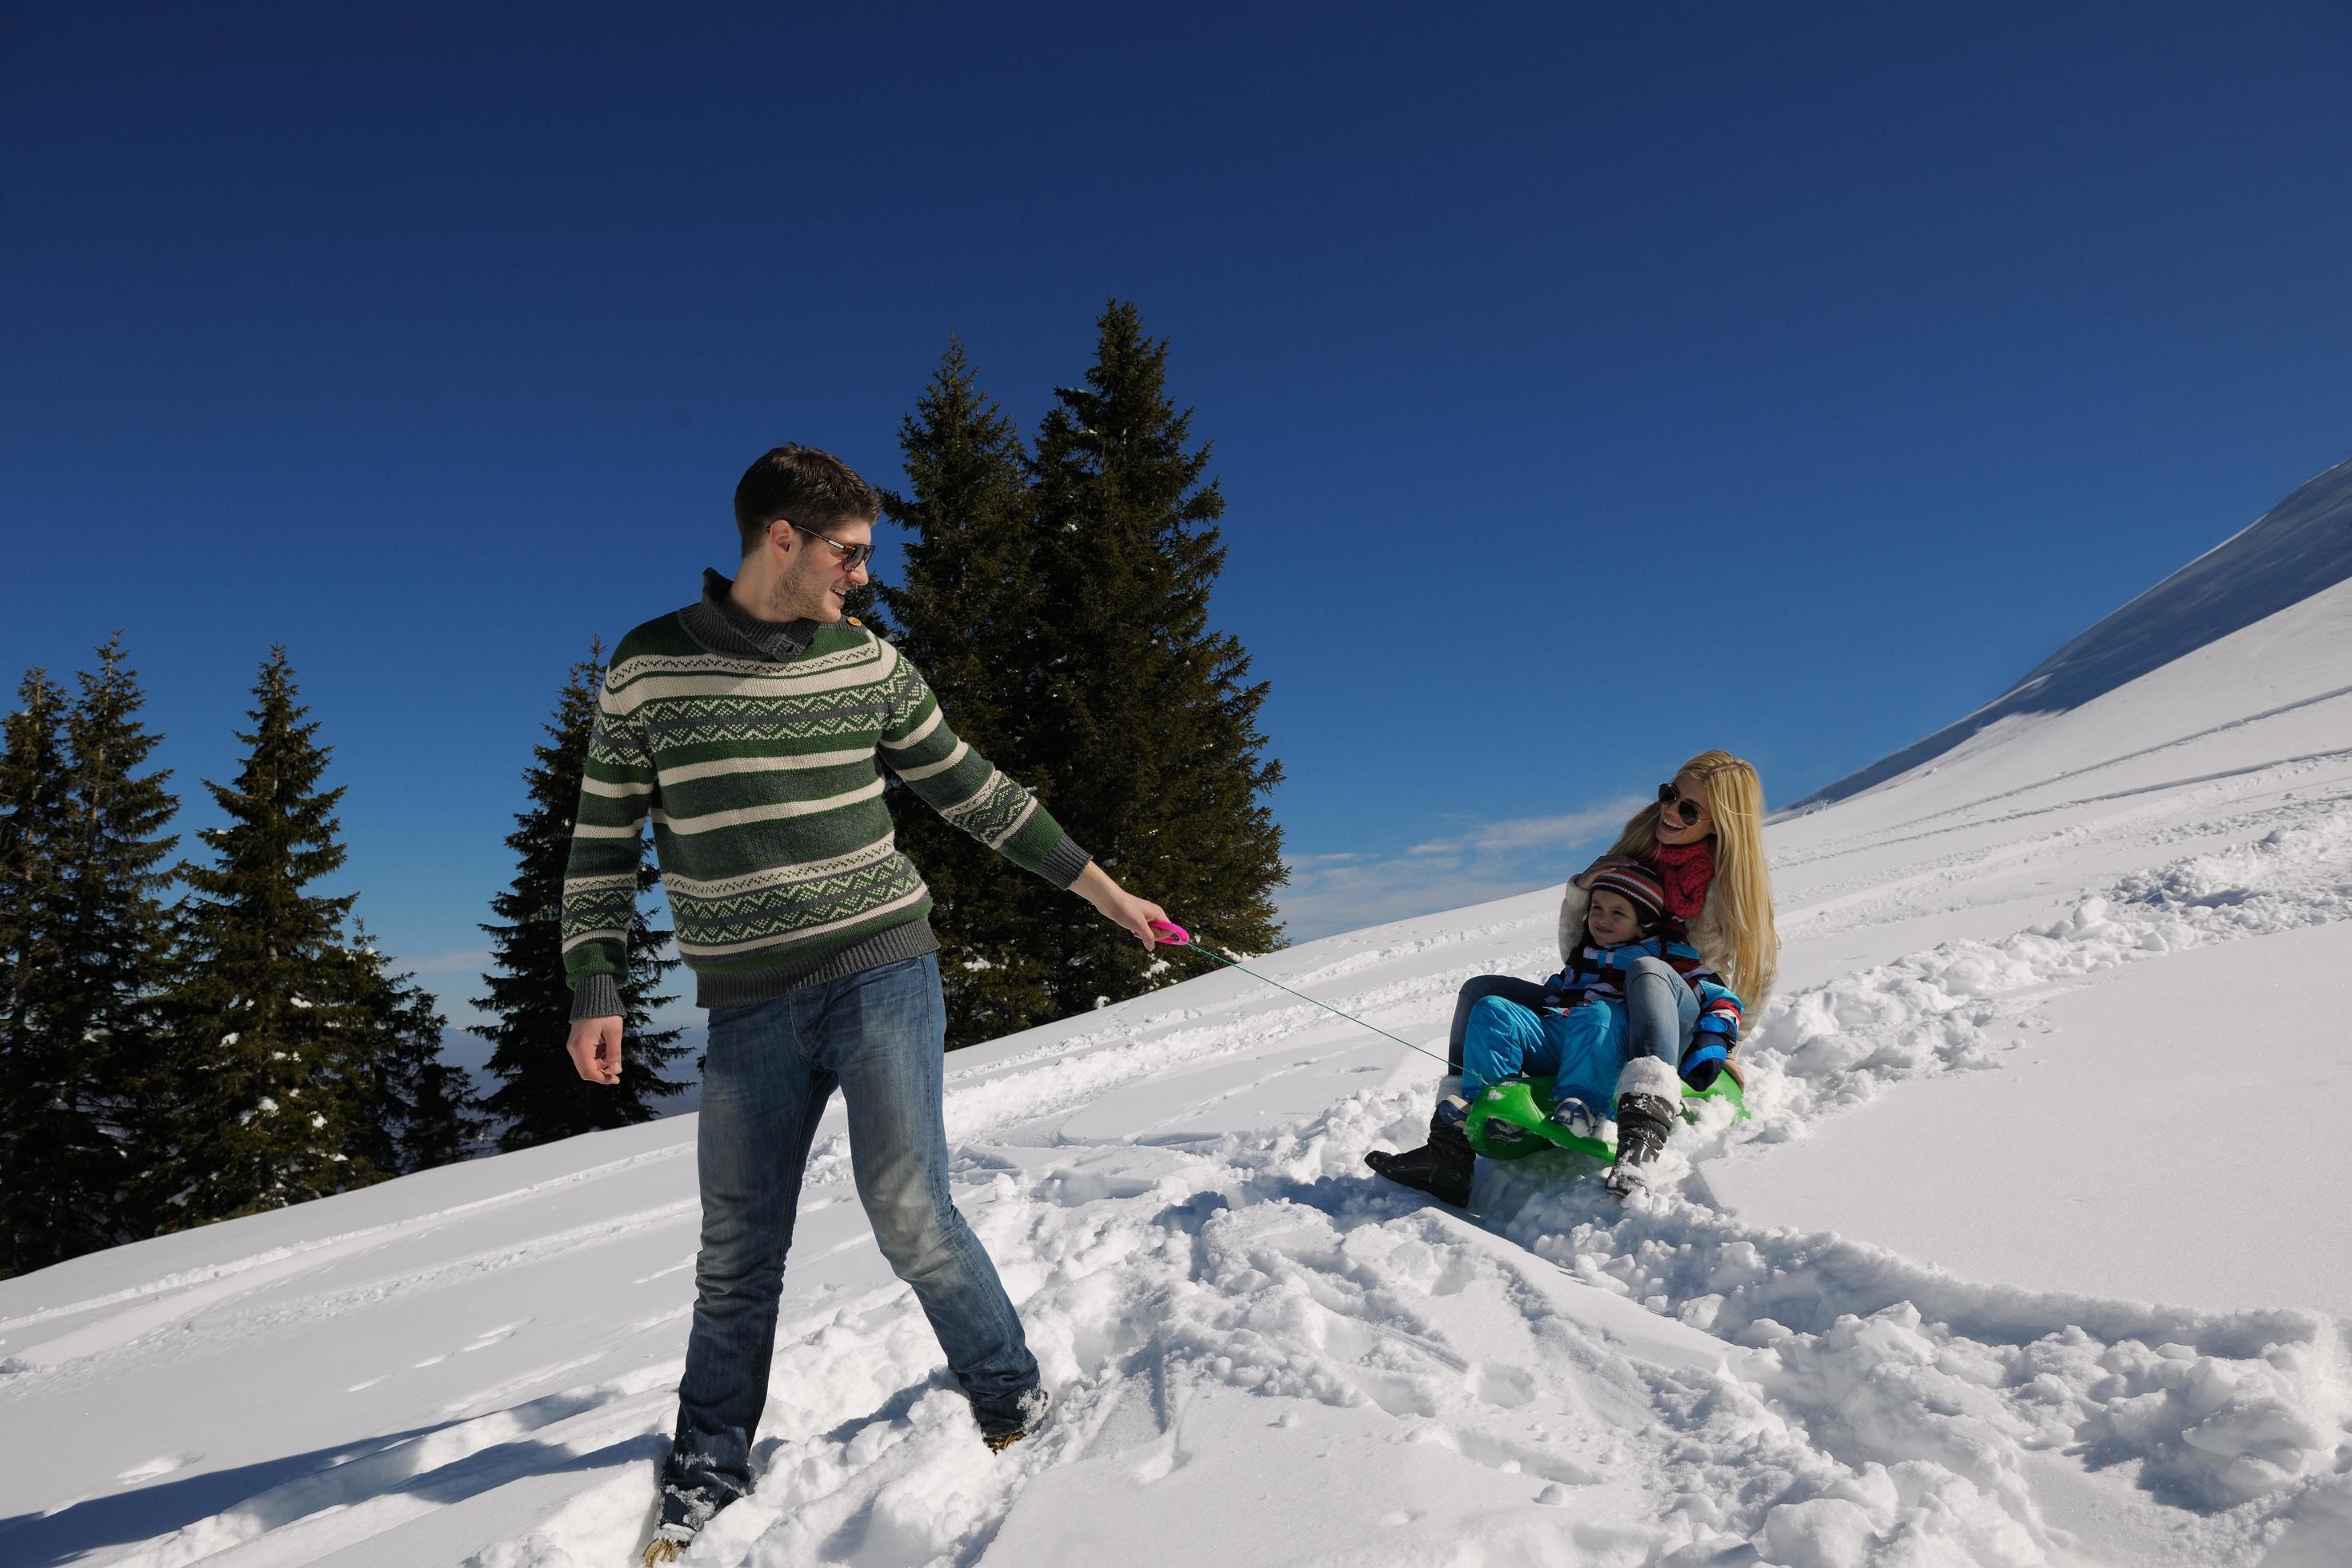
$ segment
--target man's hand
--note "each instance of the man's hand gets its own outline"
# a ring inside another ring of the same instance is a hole
[[[620,1079],[623,1017],[614,1016],[577,1019],[572,1022],[567,1048],[581,1077],[589,1082],[615,1086]]]
[[[1159,904],[1129,894],[1096,863],[1090,863],[1070,889],[1087,900],[1102,915],[1138,937],[1147,948],[1155,947],[1160,939],[1150,924],[1153,920],[1166,921],[1167,915]]]

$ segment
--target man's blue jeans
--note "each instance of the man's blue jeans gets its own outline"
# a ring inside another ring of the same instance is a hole
[[[767,1397],[782,1277],[806,1158],[834,1087],[844,1090],[855,1184],[885,1258],[914,1291],[984,1432],[1018,1428],[1020,1398],[1040,1380],[1018,1318],[984,1249],[950,1201],[942,1108],[944,1011],[936,957],[928,955],[855,973],[752,1006],[711,1011],[698,1143],[702,1223],[697,1288],[674,1448],[664,1476],[667,1509],[688,1499],[719,1509],[749,1491],[751,1444]]]

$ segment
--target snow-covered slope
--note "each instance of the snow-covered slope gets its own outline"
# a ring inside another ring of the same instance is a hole
[[[1564,1162],[1484,1169],[1472,1219],[1367,1179],[1363,1150],[1418,1141],[1436,1064],[1242,975],[1222,973],[953,1058],[946,1106],[961,1204],[1001,1265],[1063,1406],[1049,1428],[997,1459],[979,1446],[913,1301],[881,1267],[851,1191],[837,1113],[818,1143],[790,1269],[758,1489],[696,1545],[693,1563],[2217,1563],[2310,1568],[2352,1561],[2351,1169],[2329,1122],[2352,897],[2352,582],[2341,582],[2059,711],[2011,713],[1937,758],[1771,829],[1786,974],[1747,1047],[1753,1120],[1686,1128],[1670,1155],[1679,1186],[1621,1209]],[[0,1550],[11,1563],[618,1565],[645,1530],[684,1343],[696,1230],[691,1118],[677,1118],[119,1249],[0,1285]],[[1408,1037],[1438,1044],[1462,977],[1549,967],[1556,890],[1308,943],[1264,961],[1265,973]]]
[[[2011,716],[2068,711],[2352,576],[2352,459],[2307,481],[2250,526],[2192,562],[2070,642],[1989,704],[1902,750],[1793,804],[1797,809],[1843,799],[1925,764]]]

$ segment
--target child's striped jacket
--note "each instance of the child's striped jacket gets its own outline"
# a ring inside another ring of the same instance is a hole
[[[1588,942],[1578,952],[1575,963],[1545,981],[1548,1011],[1563,1012],[1591,998],[1622,1006],[1625,1000],[1623,975],[1644,957],[1663,958],[1691,988],[1699,1001],[1699,1016],[1693,1040],[1681,1063],[1681,1072],[1687,1078],[1710,1063],[1725,1063],[1738,1045],[1744,1014],[1739,997],[1721,983],[1688,941],[1654,936],[1604,949]]]

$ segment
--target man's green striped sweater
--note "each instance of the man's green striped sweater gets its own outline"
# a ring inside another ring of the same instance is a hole
[[[889,644],[854,622],[776,624],[750,618],[728,602],[729,580],[707,572],[702,602],[635,628],[616,647],[598,703],[565,878],[562,931],[576,1017],[617,1016],[642,834],[649,814],[681,955],[697,977],[699,1005],[743,1006],[862,969],[935,951],[929,889],[898,849],[883,795],[885,768],[952,824],[1058,887],[1068,888],[1091,861],[1034,798],[957,737],[920,674]]]

